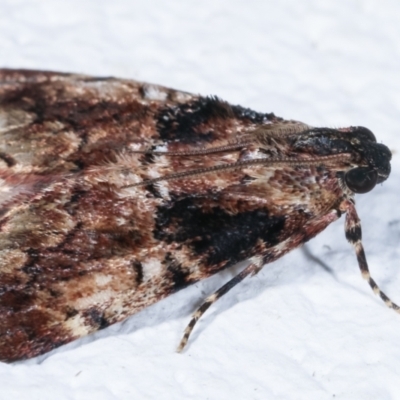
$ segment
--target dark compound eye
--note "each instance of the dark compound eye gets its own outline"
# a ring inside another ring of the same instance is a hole
[[[377,182],[378,176],[377,172],[373,169],[365,167],[359,167],[349,170],[345,175],[345,181],[349,189],[356,193],[366,193],[372,190],[375,186]]]

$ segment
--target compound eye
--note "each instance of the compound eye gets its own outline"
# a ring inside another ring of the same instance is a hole
[[[366,193],[372,190],[375,186],[377,182],[378,177],[378,173],[373,169],[365,167],[359,167],[349,170],[345,175],[345,181],[349,189],[355,193],[360,193],[358,194]]]

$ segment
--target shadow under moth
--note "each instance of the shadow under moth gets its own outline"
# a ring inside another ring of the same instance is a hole
[[[389,177],[391,153],[386,146],[377,142],[371,131],[360,126],[337,129],[318,128],[230,104],[215,97],[204,97],[131,80],[37,71],[0,69],[0,360],[8,362],[33,357],[119,321],[183,288],[244,260],[249,260],[249,265],[207,299],[193,315],[179,347],[183,349],[196,322],[211,304],[248,276],[256,274],[263,266],[306,242],[345,213],[345,235],[354,248],[363,277],[390,308],[400,310],[378,287],[370,275],[361,240],[361,228],[354,204],[354,193],[366,193]]]

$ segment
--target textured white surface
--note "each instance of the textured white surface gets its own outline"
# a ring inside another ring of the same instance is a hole
[[[394,300],[400,301],[399,243],[400,239],[400,173],[398,129],[400,114],[400,3],[396,0],[302,0],[272,1],[204,0],[200,2],[105,0],[1,0],[0,5],[0,66],[38,68],[133,78],[202,94],[216,94],[232,103],[321,126],[365,125],[394,151],[392,175],[386,183],[369,194],[358,196],[358,211],[362,219],[365,247],[373,276]],[[246,281],[215,305],[200,322],[185,353],[177,354],[175,350],[190,314],[201,300],[233,275],[232,270],[189,288],[146,310],[123,323],[36,359],[11,365],[0,364],[0,399],[220,399],[400,399],[400,316],[385,307],[361,278],[353,251],[344,238],[342,218],[301,250],[295,251],[278,262],[267,266],[259,275]]]

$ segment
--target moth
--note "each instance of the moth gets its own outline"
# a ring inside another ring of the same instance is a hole
[[[345,236],[354,247],[362,276],[390,308],[400,310],[378,287],[370,275],[361,240],[361,225],[355,209],[354,194],[368,192],[389,177],[391,153],[385,145],[378,143],[372,132],[364,127],[350,127],[338,129],[320,128],[229,104],[216,97],[204,97],[131,80],[39,71],[0,69],[0,360],[9,362],[34,357],[121,320],[181,289],[244,260],[249,260],[249,265],[207,299],[194,314],[185,332],[179,350],[183,349],[196,322],[209,306],[245,278],[255,274],[265,265],[306,242],[345,213]]]

